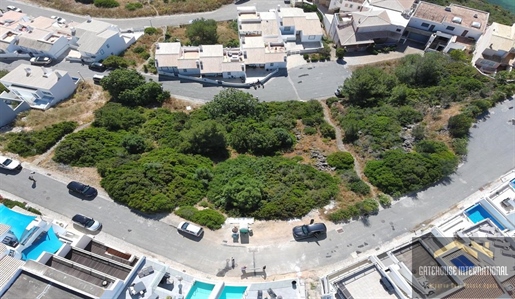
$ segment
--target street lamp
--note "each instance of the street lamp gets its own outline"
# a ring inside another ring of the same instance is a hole
[[[77,71],[77,72],[82,79],[84,82],[85,80],[80,72],[81,71]]]

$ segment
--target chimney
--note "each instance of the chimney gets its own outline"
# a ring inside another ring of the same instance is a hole
[[[87,22],[90,23],[92,21],[91,16],[88,15],[87,18]]]
[[[52,71],[50,69],[43,67],[42,66],[43,73],[43,77],[48,78]]]
[[[279,5],[277,5],[277,11],[280,12],[281,6]]]
[[[63,77],[62,76],[59,72],[56,71],[55,73],[57,77],[57,80],[59,80]]]
[[[28,68],[28,67],[24,69],[26,73],[26,75],[27,77],[31,75],[31,68]]]

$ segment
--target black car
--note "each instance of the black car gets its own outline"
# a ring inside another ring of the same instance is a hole
[[[326,234],[327,230],[326,225],[322,223],[312,223],[314,224],[310,224],[298,226],[294,227],[292,231],[293,232],[293,236],[296,240],[309,238],[313,237],[317,237],[323,234]]]
[[[81,182],[71,181],[67,186],[67,188],[71,191],[79,194],[85,197],[96,197],[98,194],[97,190],[91,186],[80,183]]]
[[[96,71],[103,72],[107,70],[107,67],[105,66],[101,63],[97,62],[94,62],[89,65],[89,69]]]

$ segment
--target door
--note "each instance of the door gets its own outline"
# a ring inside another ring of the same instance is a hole
[[[464,30],[464,32],[460,35],[463,37],[465,37],[468,33],[469,31],[468,30]]]
[[[428,30],[431,31],[433,31],[435,27],[435,25],[431,25]]]

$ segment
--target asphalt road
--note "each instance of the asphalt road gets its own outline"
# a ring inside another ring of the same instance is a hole
[[[115,236],[135,245],[200,271],[214,275],[225,265],[225,260],[231,255],[240,263],[250,265],[255,257],[258,265],[268,265],[267,269],[268,275],[290,273],[327,266],[350,257],[351,253],[371,249],[395,238],[406,232],[412,231],[423,221],[446,211],[455,204],[515,167],[515,127],[509,120],[515,118],[514,103],[513,99],[491,109],[491,116],[472,129],[468,159],[448,181],[434,186],[418,193],[416,197],[403,199],[391,208],[382,211],[376,216],[369,217],[368,222],[357,221],[343,226],[345,232],[328,231],[327,239],[316,242],[286,242],[279,244],[263,246],[256,244],[249,246],[224,242],[224,239],[209,243],[209,231],[204,239],[198,241],[180,237],[174,228],[162,222],[142,217],[132,212],[127,208],[100,197],[90,201],[78,199],[68,193],[64,183],[43,174],[36,174],[37,185],[33,186],[27,178],[29,174],[27,169],[16,175],[11,175],[5,172],[0,173],[0,189],[8,192],[61,214],[70,217],[79,212],[90,215],[104,223],[103,232]]]
[[[219,21],[230,20],[237,19],[237,6],[247,6],[251,5],[257,7],[258,11],[266,11],[273,8],[275,9],[279,5],[286,7],[283,1],[279,0],[260,0],[258,1],[243,1],[237,4],[232,4],[226,5],[217,10],[211,12],[187,14],[175,15],[173,17],[167,16],[156,16],[139,18],[123,19],[116,19],[96,18],[99,20],[103,20],[116,25],[123,29],[128,28],[140,28],[150,26],[154,27],[171,26],[186,24],[193,19],[202,17],[206,19],[213,19]],[[26,14],[34,16],[45,16],[49,17],[53,15],[64,18],[68,21],[82,22],[86,20],[87,16],[76,15],[47,8],[26,3],[21,1],[3,0],[1,9],[3,9],[8,5],[13,5],[21,9]]]

